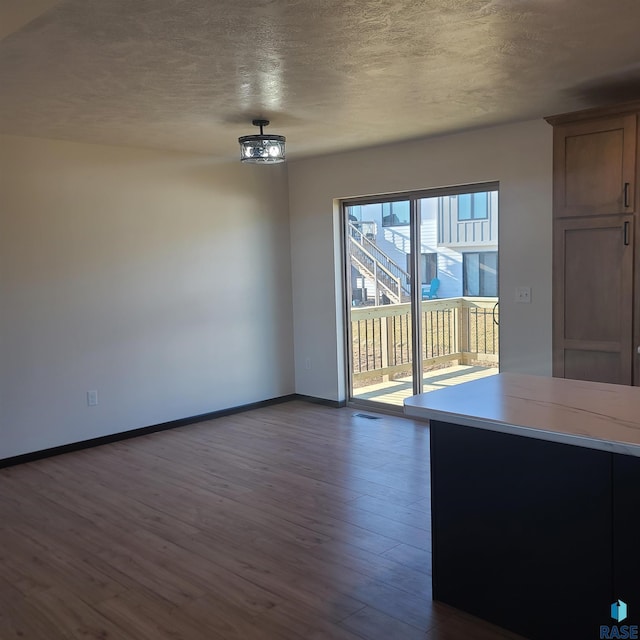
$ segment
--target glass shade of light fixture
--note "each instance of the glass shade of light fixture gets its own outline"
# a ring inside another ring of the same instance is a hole
[[[285,137],[278,135],[267,135],[263,133],[263,128],[269,124],[269,120],[257,119],[252,121],[252,125],[260,127],[260,134],[243,136],[238,139],[240,145],[241,157],[241,162],[264,164],[280,163],[285,161]]]

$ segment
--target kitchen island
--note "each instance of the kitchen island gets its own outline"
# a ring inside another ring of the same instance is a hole
[[[619,599],[628,604],[628,618],[619,624],[639,624],[640,611],[640,388],[507,373],[405,399],[405,415],[430,421],[433,564],[433,597],[532,639],[599,638],[600,626],[618,623],[610,618],[611,604]]]

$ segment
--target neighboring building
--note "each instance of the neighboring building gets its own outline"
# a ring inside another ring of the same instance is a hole
[[[421,223],[421,285],[429,285],[434,277],[439,279],[440,285],[437,294],[438,298],[467,296],[494,297],[498,295],[498,190],[424,198],[418,200]],[[402,299],[408,299],[409,287],[409,262],[410,246],[409,201],[399,201],[352,206],[348,207],[349,220],[360,233],[352,231],[356,253],[359,245],[377,260],[376,272],[391,270],[402,282]],[[368,302],[384,303],[391,294],[386,295],[384,286],[376,285],[371,268],[364,264],[352,268],[352,288],[358,292],[356,303],[366,298]]]

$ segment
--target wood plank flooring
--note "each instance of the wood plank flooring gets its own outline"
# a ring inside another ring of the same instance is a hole
[[[356,409],[337,409],[296,401],[0,470],[0,638],[30,640],[497,640],[517,637],[430,599],[429,430],[422,424],[386,415],[375,421],[356,416]]]

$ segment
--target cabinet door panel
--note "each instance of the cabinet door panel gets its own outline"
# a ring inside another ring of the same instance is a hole
[[[632,349],[633,326],[632,321],[633,291],[633,216],[605,216],[607,217],[560,220],[555,222],[554,242],[554,376],[631,385],[633,356]]]
[[[564,338],[572,340],[583,340],[617,342],[619,337],[622,310],[619,305],[621,298],[623,260],[625,255],[619,224],[607,222],[606,226],[593,226],[589,223],[575,227],[564,228],[564,254],[565,284],[564,311],[565,325]]]
[[[554,129],[554,216],[559,217],[630,213],[635,211],[636,134],[636,114],[632,115],[598,119],[593,121],[559,126]]]
[[[564,377],[572,379],[619,384],[629,384],[628,377],[622,369],[619,354],[613,352],[564,349]]]

